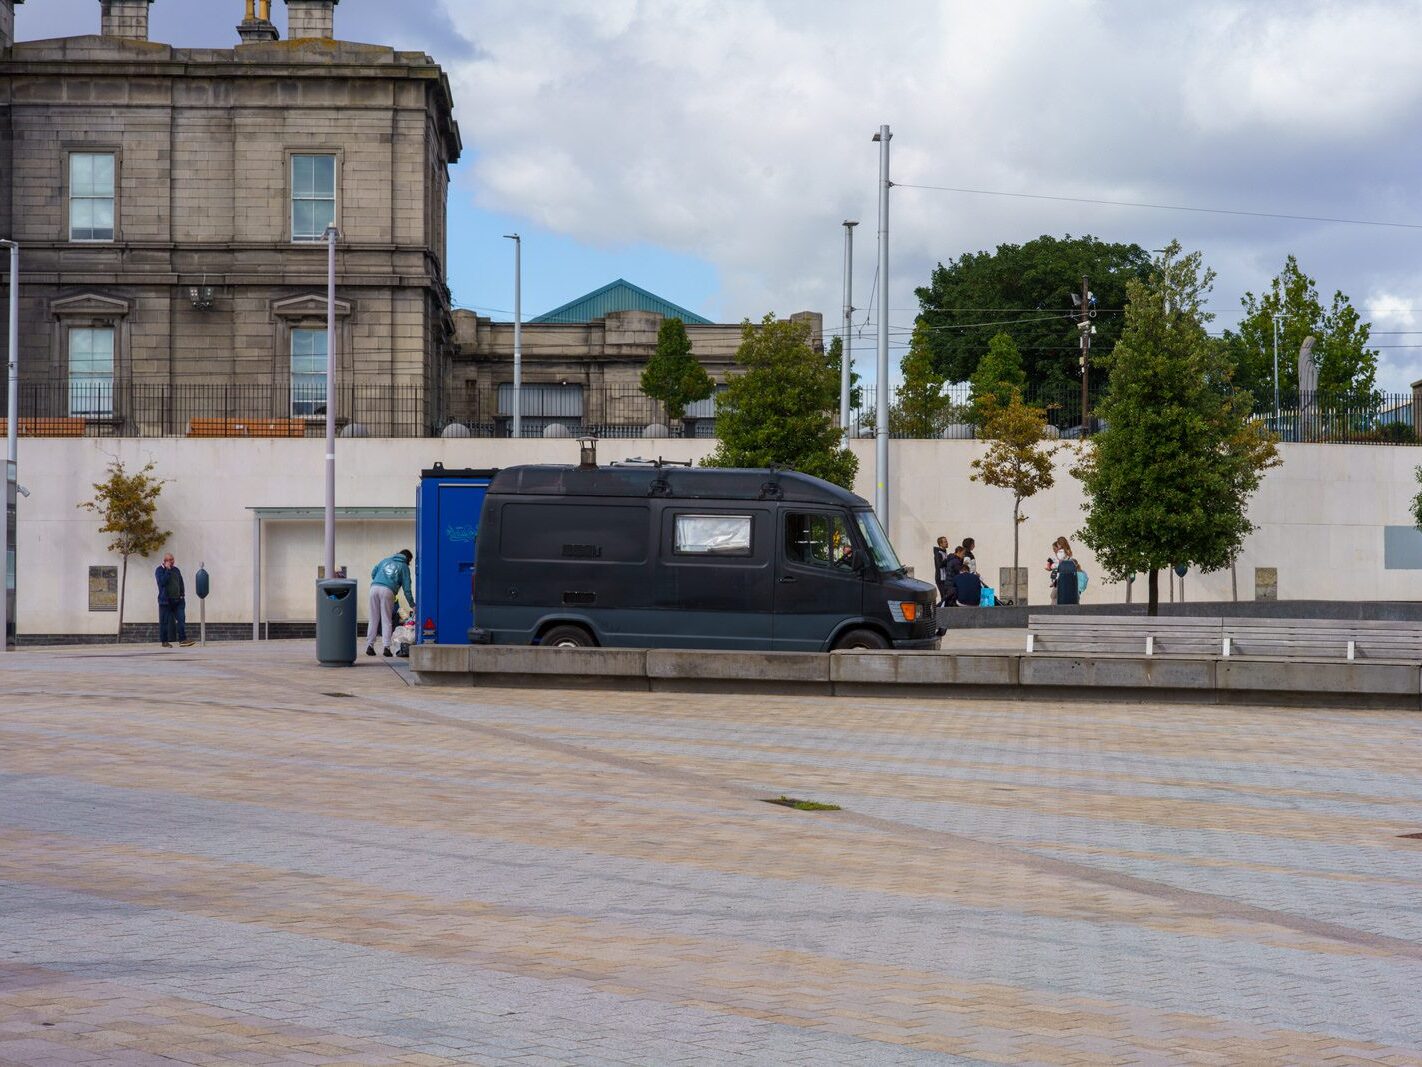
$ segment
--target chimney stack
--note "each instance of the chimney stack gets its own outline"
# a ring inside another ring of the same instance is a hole
[[[245,18],[237,27],[240,39],[245,43],[253,43],[279,40],[279,34],[270,20],[270,12],[271,0],[246,0]]]
[[[15,21],[14,5],[25,2],[22,0],[0,0],[0,51],[6,50],[13,45],[15,37],[14,27]]]
[[[153,0],[100,0],[102,8],[101,32],[103,36],[145,41],[149,40],[149,5]]]
[[[288,40],[307,38],[334,39],[334,7],[340,0],[286,0],[288,8]]]

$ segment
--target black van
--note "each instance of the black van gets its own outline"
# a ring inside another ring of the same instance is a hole
[[[471,638],[475,643],[825,651],[844,648],[937,649],[934,587],[908,577],[867,501],[837,486],[795,471],[766,469],[715,469],[661,466],[529,466],[502,469],[492,478],[483,504],[476,550]]]

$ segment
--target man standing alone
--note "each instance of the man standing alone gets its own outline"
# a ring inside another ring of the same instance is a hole
[[[390,646],[394,625],[395,595],[397,591],[403,592],[406,603],[413,608],[414,603],[411,591],[409,563],[413,560],[413,553],[407,548],[375,564],[371,574],[366,655],[375,656],[374,643],[378,629],[382,637],[384,657],[393,656]]]
[[[160,639],[163,647],[171,647],[173,637],[183,648],[195,643],[187,638],[185,622],[185,586],[182,574],[175,564],[174,557],[171,553],[164,556],[161,564],[155,571],[158,599]]]

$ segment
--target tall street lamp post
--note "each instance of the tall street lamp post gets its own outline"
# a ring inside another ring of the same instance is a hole
[[[845,220],[843,224],[845,232],[843,327],[841,351],[840,413],[840,429],[848,435],[850,428],[851,373],[851,356],[852,292],[853,228],[858,225],[857,221]]]
[[[6,429],[7,444],[4,486],[4,513],[0,520],[0,576],[3,580],[3,587],[0,591],[0,651],[10,651],[16,629],[15,616],[17,575],[16,554],[17,523],[16,518],[18,406],[19,282],[20,245],[12,240],[0,239],[0,246],[9,248],[9,301],[7,358],[8,368],[7,420]]]
[[[339,232],[334,224],[327,227],[324,235],[328,243],[326,393],[325,499],[324,522],[325,573],[327,579],[335,579],[335,505],[336,485],[335,481],[336,349],[335,315],[336,249]]]
[[[871,139],[880,144],[879,215],[879,305],[876,399],[876,475],[875,509],[880,523],[887,534],[890,525],[889,508],[889,361],[888,353],[889,231],[889,190],[891,186],[889,165],[890,127],[883,124]]]
[[[515,251],[514,262],[514,352],[513,381],[513,400],[511,436],[515,438],[521,438],[521,238],[518,233],[503,235],[514,242]]]

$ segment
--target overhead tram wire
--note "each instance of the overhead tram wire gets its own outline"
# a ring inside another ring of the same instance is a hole
[[[1387,228],[1422,230],[1422,223],[1413,223],[1343,218],[1179,205],[1159,204],[1056,195],[978,189],[898,182],[892,182],[897,187],[975,195],[979,195],[1108,206],[1286,220]]]

